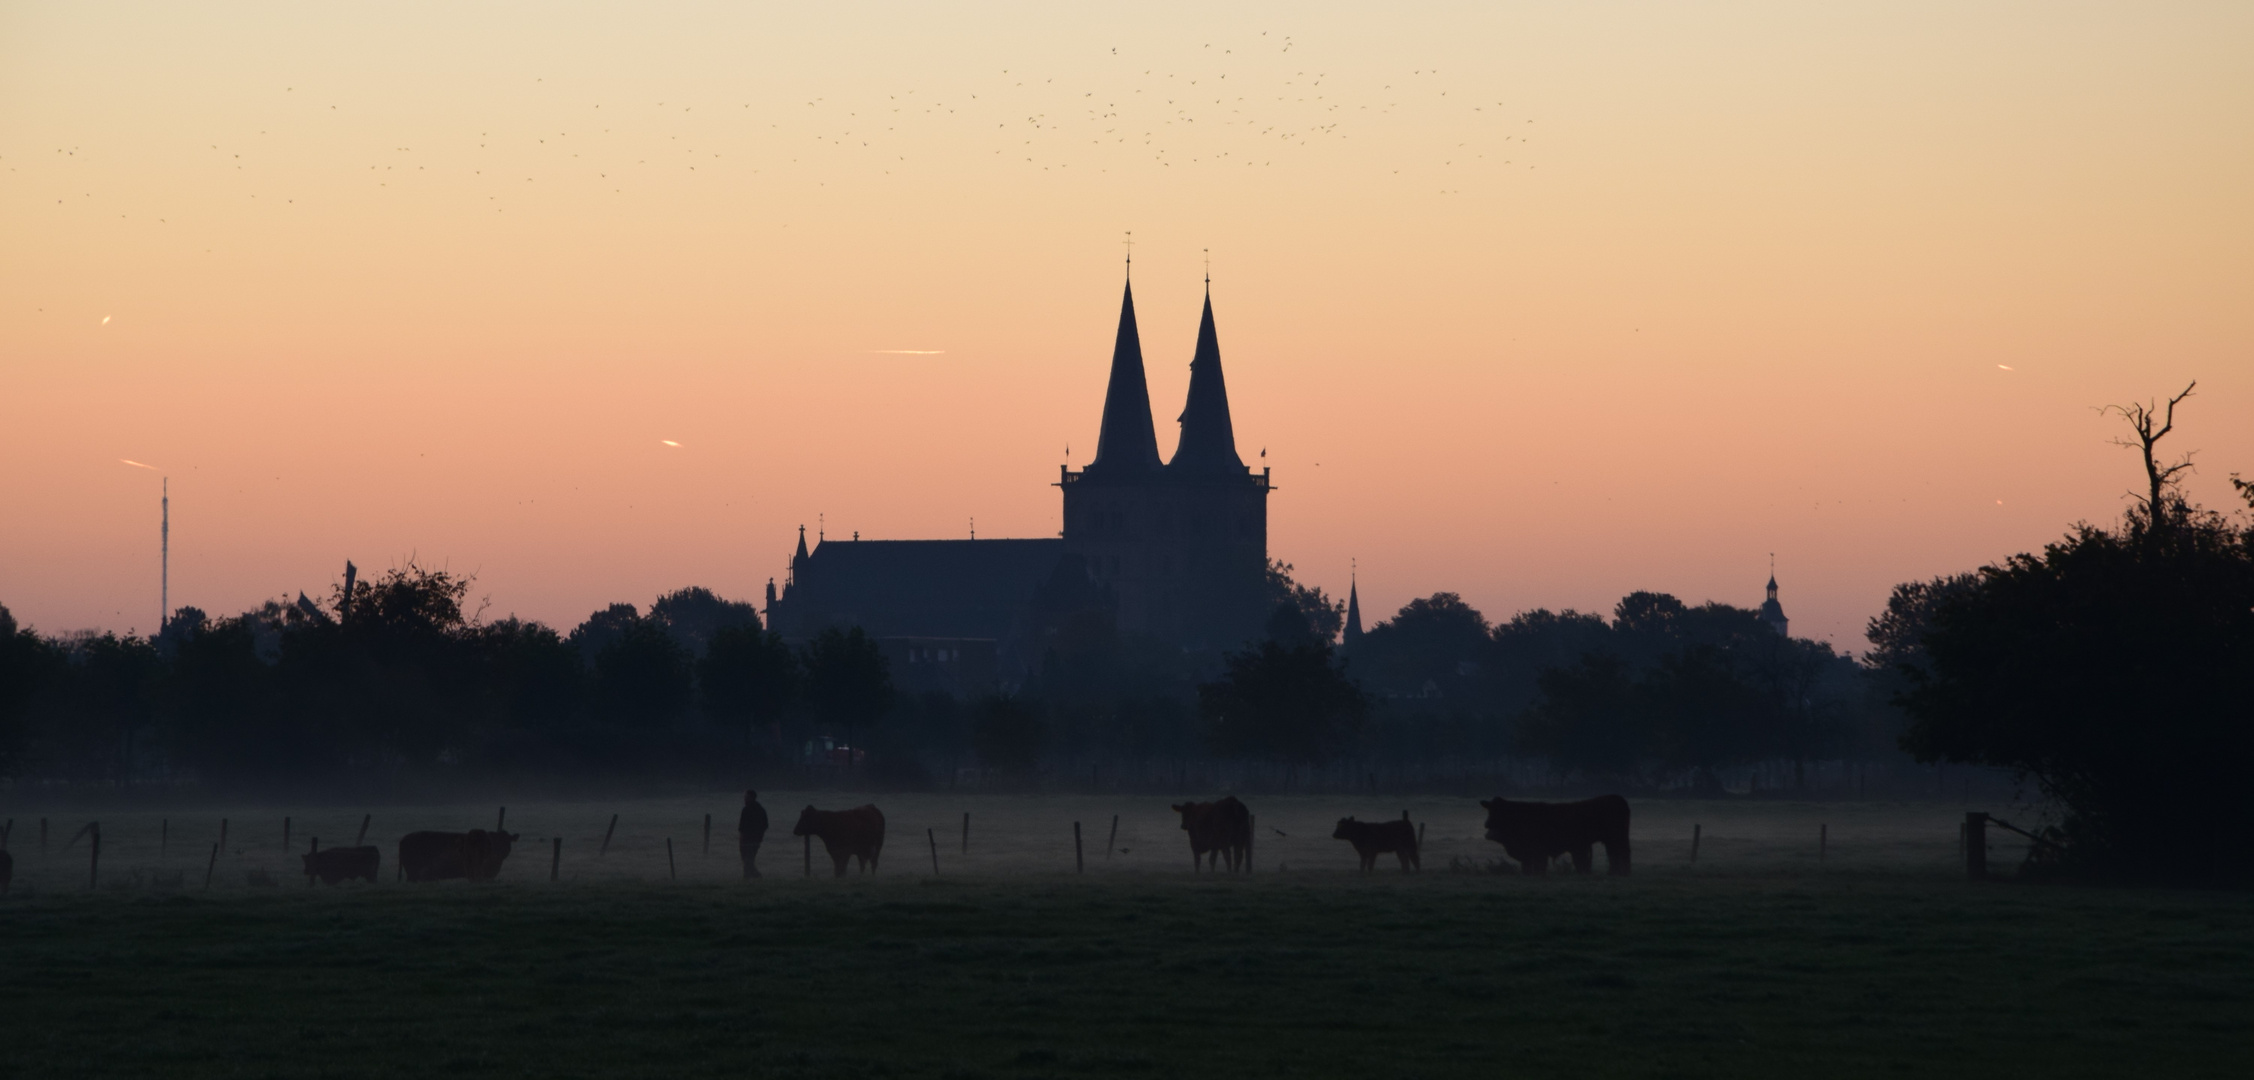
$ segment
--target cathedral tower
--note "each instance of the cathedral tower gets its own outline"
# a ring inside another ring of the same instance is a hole
[[[1252,475],[1236,451],[1210,298],[1205,301],[1177,449],[1170,463],[1159,461],[1130,286],[1123,301],[1095,459],[1082,471],[1060,470],[1066,550],[1082,557],[1091,574],[1115,595],[1120,630],[1151,635],[1191,648],[1230,648],[1257,634],[1265,616],[1265,500],[1271,489],[1267,472]]]

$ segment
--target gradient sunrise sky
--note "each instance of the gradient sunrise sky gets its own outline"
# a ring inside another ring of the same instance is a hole
[[[698,583],[746,599],[781,572],[799,523],[847,537],[1050,536],[1060,527],[1056,467],[1094,448],[1128,231],[1161,448],[1172,449],[1207,255],[1241,453],[1275,468],[1270,550],[1340,595],[1356,558],[1367,615],[1453,589],[1496,619],[1535,606],[1604,610],[1633,588],[1754,605],[1773,553],[1795,631],[1852,647],[1894,583],[1974,567],[2119,513],[2140,472],[2096,407],[2199,386],[2168,445],[2199,452],[2195,496],[2229,506],[2228,473],[2254,467],[2254,6],[2217,3],[1014,4],[0,4],[0,603],[43,632],[156,625],[158,471],[172,482],[172,600],[221,615],[409,558],[474,573],[488,609],[570,627],[598,606]]]

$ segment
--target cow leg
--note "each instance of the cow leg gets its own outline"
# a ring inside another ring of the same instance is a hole
[[[1410,870],[1412,861],[1416,858],[1413,851],[1405,848],[1396,853],[1402,872],[1407,874]]]
[[[837,848],[829,848],[829,854],[833,860],[834,870],[833,876],[839,878],[845,876],[851,859],[850,855],[841,849]]]
[[[1571,855],[1575,870],[1579,874],[1585,875],[1591,873],[1593,845],[1584,843],[1571,850]]]
[[[1608,874],[1616,876],[1627,876],[1631,870],[1629,842],[1623,835],[1615,841],[1606,841],[1605,846],[1608,862]]]

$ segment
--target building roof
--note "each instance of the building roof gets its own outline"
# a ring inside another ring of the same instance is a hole
[[[1130,283],[1125,290],[1095,457],[1084,471],[1095,478],[1156,472],[1161,466],[1155,435]]]
[[[1170,473],[1245,474],[1246,468],[1234,446],[1233,428],[1217,341],[1211,298],[1207,293],[1194,354],[1185,408],[1179,418],[1181,429],[1177,449],[1167,468]]]
[[[1062,539],[983,540],[876,540],[824,541],[812,550],[782,601],[783,617],[775,628],[787,636],[806,637],[828,627],[859,626],[875,637],[900,636],[1007,639],[1063,553]]]

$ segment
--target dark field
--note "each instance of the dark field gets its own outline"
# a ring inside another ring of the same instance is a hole
[[[2254,1039],[2254,900],[2234,894],[1963,884],[1943,875],[1898,872],[1658,873],[1617,880],[1426,873],[1416,878],[1296,871],[1219,882],[1163,873],[938,880],[902,873],[872,881],[533,882],[399,887],[385,885],[173,893],[123,887],[73,895],[55,887],[0,902],[0,1072],[23,1076],[1266,1076],[2244,1076]]]

